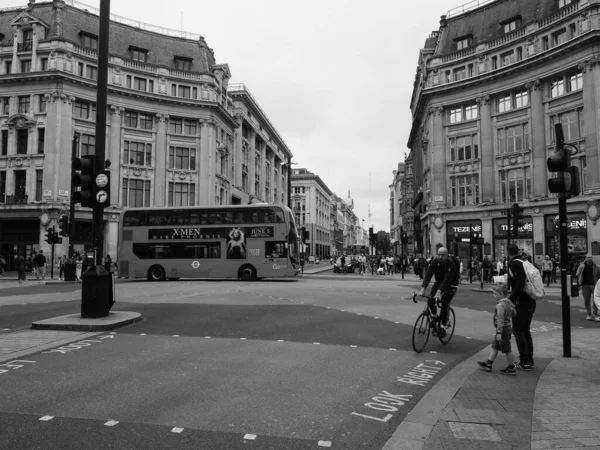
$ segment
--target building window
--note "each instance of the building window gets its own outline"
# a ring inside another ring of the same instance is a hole
[[[84,47],[85,47],[89,48],[93,50],[97,50],[98,46],[98,37],[94,35],[88,33],[82,32],[80,32],[80,44]]]
[[[568,5],[572,3],[572,0],[559,0],[559,8],[561,8]]]
[[[132,60],[145,63],[147,60],[148,50],[136,48],[134,47],[130,47],[130,55]]]
[[[39,107],[39,111],[40,113],[44,113],[47,112],[47,107],[46,98],[44,94],[42,94],[38,96],[39,103],[38,101]]]
[[[171,133],[178,134],[182,134],[183,128],[183,120],[178,118],[171,118],[169,121],[169,128]]]
[[[80,63],[78,65],[78,72],[79,76],[87,78],[93,80],[97,80],[97,67]]]
[[[18,129],[17,132],[17,154],[27,154],[28,142],[28,138],[29,130],[27,129]]]
[[[133,88],[137,90],[144,91],[144,93],[147,89],[147,80],[143,78],[134,77],[133,84]]]
[[[135,112],[126,110],[124,113],[124,126],[137,128],[138,114]]]
[[[30,60],[22,60],[21,63],[21,73],[27,73],[31,72],[32,66],[32,61]]]
[[[184,98],[191,98],[191,90],[190,86],[179,85],[179,97]]]
[[[581,178],[581,191],[583,192],[588,189],[587,188],[587,165],[586,156],[584,155],[579,158],[580,171],[581,175],[580,180]]]
[[[183,57],[176,57],[174,58],[175,64],[175,66],[177,70],[186,71],[190,71],[191,69],[192,59]]]
[[[560,123],[562,124],[563,131],[565,140],[568,141],[584,138],[584,115],[582,109],[569,111],[555,116],[550,117],[550,122],[551,142],[555,143],[555,124]]]
[[[511,94],[498,98],[498,112],[505,112],[510,110],[511,108]]]
[[[38,154],[42,154],[44,153],[45,141],[45,129],[43,128],[39,128],[38,131]]]
[[[499,154],[511,153],[525,151],[529,150],[529,125],[526,123],[515,126],[498,129],[498,142]]]
[[[525,91],[514,93],[515,99],[515,108],[519,108],[528,106],[528,92],[526,89]]]
[[[453,81],[459,81],[466,78],[466,68],[467,67],[463,66],[453,70]]]
[[[82,119],[87,120],[96,120],[96,107],[95,103],[85,102],[87,101],[75,101],[73,104],[73,117]]]
[[[511,51],[501,54],[500,57],[501,66],[506,66],[514,63],[515,61],[515,55],[514,51],[511,50]]]
[[[479,177],[478,173],[473,175],[468,175],[453,177],[451,177],[451,186],[452,206],[465,206],[479,204]]]
[[[169,182],[169,191],[168,206],[195,206],[195,185],[190,183],[177,183]]]
[[[9,115],[10,111],[10,97],[4,97],[2,98],[1,99],[1,111],[2,115]]]
[[[517,18],[513,18],[501,23],[502,28],[504,34],[507,34],[511,32],[516,30],[519,27],[520,23],[520,17],[515,17]]]
[[[565,92],[565,84],[564,79],[565,78],[561,77],[560,78],[556,78],[550,81],[550,97],[553,98],[557,97],[564,94]]]
[[[471,42],[471,36],[467,36],[455,39],[456,49],[457,51],[465,49],[469,47]]]
[[[134,142],[128,141],[124,141],[123,150],[123,164],[137,165],[142,166],[146,166],[150,167],[152,159],[152,145],[148,143]]]
[[[36,170],[36,181],[35,200],[37,201],[41,201],[42,199],[43,187],[43,170]]]
[[[176,147],[171,146],[169,150],[169,168],[174,169],[192,170],[196,170],[196,149],[192,148],[188,148]]]
[[[3,156],[7,156],[8,152],[8,139],[9,135],[8,134],[8,130],[2,130],[1,133],[1,141],[2,139],[1,146],[1,155]]]
[[[522,201],[527,199],[531,190],[530,168],[526,166],[526,168],[512,169],[504,171],[500,171],[500,187],[501,203],[508,203]]]
[[[18,113],[21,113],[26,114],[29,112],[30,104],[30,96],[28,95],[26,96],[19,96],[18,99]]]
[[[87,155],[95,155],[95,135],[80,134],[79,143],[80,141],[80,148],[79,157]]]
[[[150,180],[141,180],[124,178],[123,180],[122,201],[123,207],[133,208],[150,207]]]
[[[583,89],[583,75],[582,71],[577,73],[569,76],[569,91],[572,92],[574,91]]]
[[[478,115],[478,109],[476,104],[470,104],[450,109],[449,115],[449,119],[450,123],[456,123],[461,122],[467,120],[473,120],[477,119]]]
[[[139,115],[139,122],[140,128],[150,130],[154,129],[153,128],[153,117],[151,114],[141,113]]]
[[[450,161],[462,161],[475,159],[479,159],[478,148],[478,134],[463,136],[449,139],[450,157]]]
[[[197,120],[191,119],[185,119],[184,122],[184,134],[189,135],[196,135],[197,131]]]
[[[41,63],[41,71],[47,71],[48,69],[48,58],[42,58],[40,59]]]
[[[6,171],[0,171],[0,203],[6,203]]]
[[[553,46],[559,45],[565,43],[567,40],[567,33],[566,28],[563,28],[551,34]]]

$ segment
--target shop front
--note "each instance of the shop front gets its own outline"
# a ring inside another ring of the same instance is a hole
[[[0,221],[0,254],[2,254],[6,262],[5,270],[10,271],[15,270],[15,258],[20,250],[28,262],[33,249],[39,247],[40,225],[40,219],[26,219],[20,218],[16,219],[7,218]]]
[[[574,212],[567,214],[567,244],[570,264],[576,265],[578,261],[582,259],[588,251],[587,221],[585,212]],[[544,216],[546,243],[546,254],[555,259],[555,261],[560,261],[560,242],[559,221],[557,213]]]
[[[507,249],[508,239],[508,233],[509,227],[507,218],[493,219],[493,259],[496,260],[503,258],[508,257]],[[525,252],[527,255],[534,256],[533,233],[533,219],[530,215],[523,218],[524,224],[518,229],[518,237],[515,237],[512,225],[510,225],[511,237],[511,243],[517,244],[521,252]]]
[[[473,219],[474,220],[452,221],[447,222],[447,231],[446,242],[450,252],[460,257],[461,261],[467,262],[471,259],[476,260],[482,259],[482,245],[470,244],[471,233],[482,233],[482,227],[481,220]]]

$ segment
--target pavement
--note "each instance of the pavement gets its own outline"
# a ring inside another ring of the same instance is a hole
[[[505,356],[499,353],[491,373],[478,368],[477,361],[487,360],[490,350],[490,346],[458,364],[433,386],[402,422],[382,450],[545,449],[561,448],[576,449],[600,449],[600,353],[598,349],[600,329],[573,329],[565,336],[560,328],[533,333],[535,366],[531,371],[518,371],[516,376],[505,376],[498,371],[506,366]],[[91,332],[123,326],[126,320],[139,320],[132,312],[122,316],[110,318],[112,328],[93,328],[74,315],[48,319],[44,322],[53,324],[53,330],[28,330],[0,335],[0,362],[14,360],[35,352],[85,339],[96,334]],[[306,265],[302,276],[318,275],[333,269],[330,264]],[[548,287],[547,294],[560,296],[560,285]],[[419,284],[413,275],[407,275],[406,281]],[[78,322],[82,328],[66,326]],[[0,289],[13,283],[0,283]],[[479,290],[480,286],[474,283],[472,289]],[[389,277],[396,280],[400,278],[400,274]],[[511,346],[517,354],[514,339]],[[339,276],[361,276],[351,274]],[[484,286],[485,291],[492,289]]]

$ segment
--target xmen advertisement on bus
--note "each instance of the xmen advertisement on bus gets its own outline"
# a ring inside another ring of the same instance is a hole
[[[229,231],[227,238],[227,248],[226,255],[227,259],[246,259],[246,235],[242,228],[238,227],[234,227]]]

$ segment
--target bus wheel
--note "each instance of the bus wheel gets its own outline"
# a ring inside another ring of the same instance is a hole
[[[163,267],[158,265],[155,265],[150,268],[148,272],[148,280],[151,281],[161,281],[165,280],[165,271]]]
[[[254,267],[250,265],[245,265],[241,267],[239,271],[238,276],[240,278],[244,281],[252,281],[256,280],[256,271]]]

